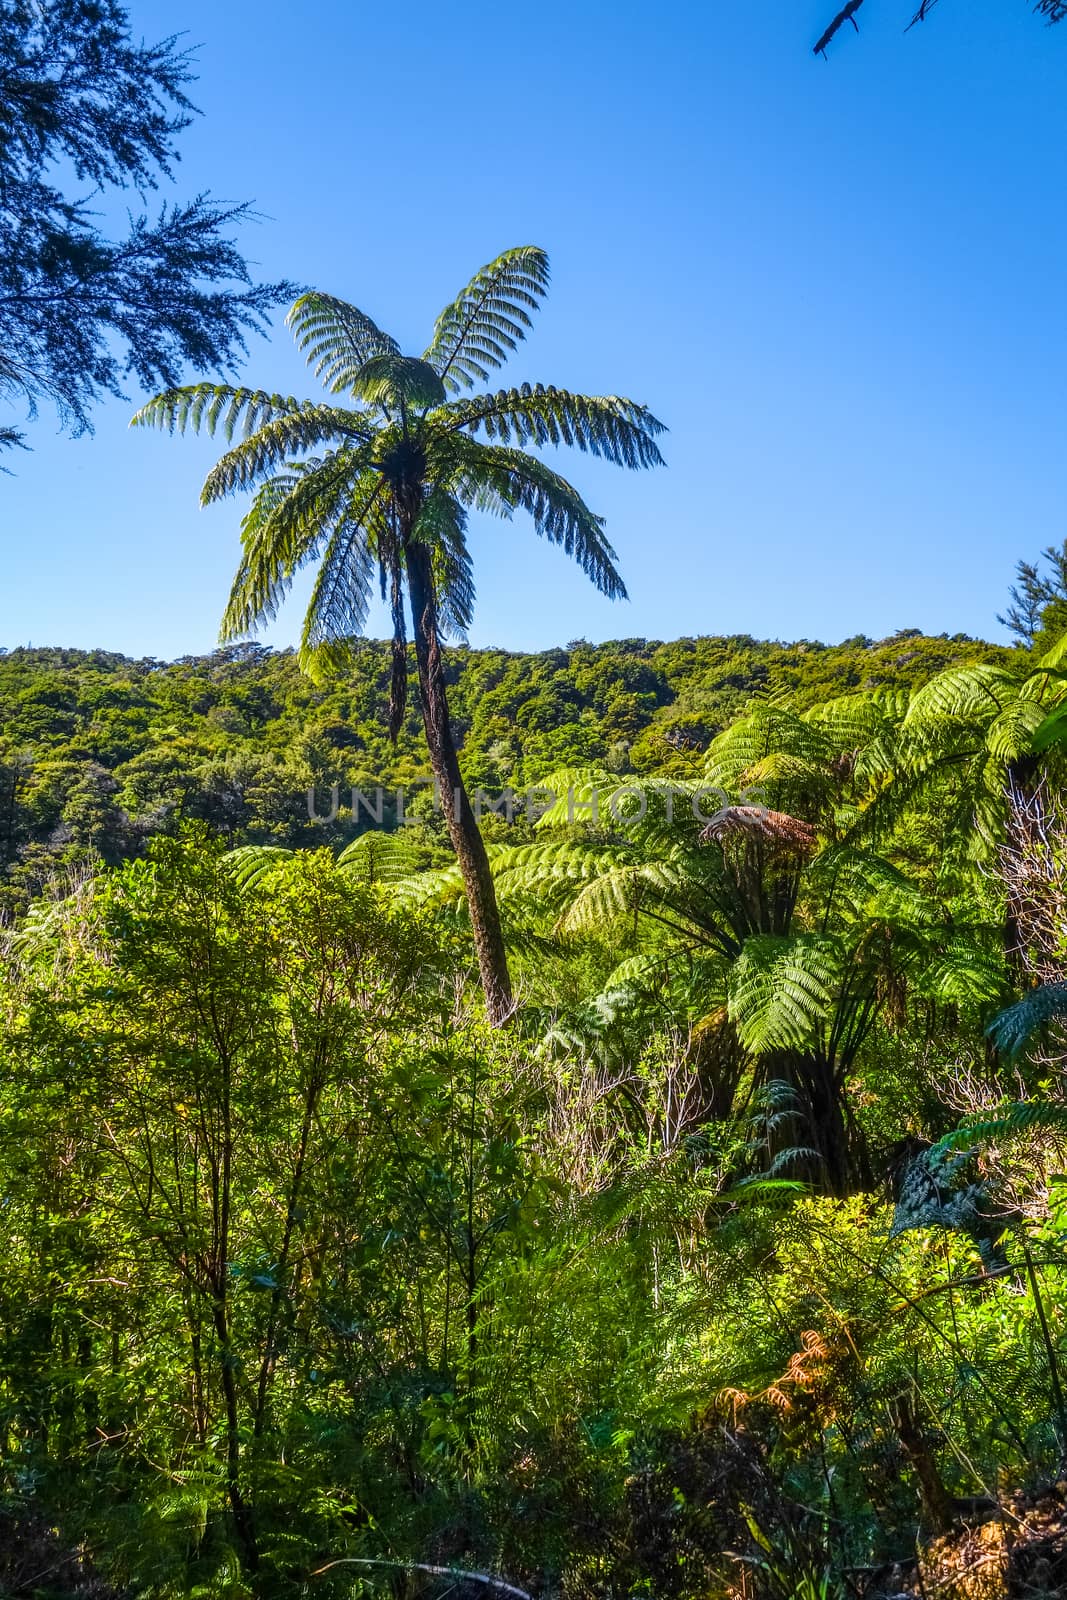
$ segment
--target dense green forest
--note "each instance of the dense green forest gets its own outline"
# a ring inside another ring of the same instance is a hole
[[[550,285],[546,251],[518,244],[477,270],[409,354],[362,309],[324,290],[254,282],[234,235],[249,213],[201,195],[108,229],[114,201],[172,178],[193,74],[177,38],[138,45],[120,0],[0,0],[0,397],[10,461],[40,403],[75,433],[132,377],[150,392],[134,424],[222,439],[201,502],[246,495],[220,650],[171,662],[29,645],[0,653],[0,1596],[55,1600],[1057,1600],[1067,1584],[1067,544],[1019,565],[1004,617],[1011,645],[915,631],[830,645],[733,636],[570,644],[534,655],[468,647],[476,596],[468,517],[519,522],[569,557],[604,597],[627,595],[604,520],[547,457],[556,445],[630,471],[662,469],[665,425],[643,402],[527,381],[493,390]],[[295,295],[286,322],[320,389],[312,400],[222,381],[278,303]],[[305,570],[314,574],[297,648],[277,653],[252,643]],[[360,129],[362,247],[385,251],[391,226]],[[431,128],[402,60],[387,81],[424,146]],[[468,91],[435,74],[431,134]],[[423,172],[402,199],[436,243]],[[861,8],[848,0],[815,45],[823,53]],[[388,611],[389,639],[363,637],[376,593]],[[286,135],[306,123],[286,84]]]
[[[1067,821],[1061,805],[1063,650],[1047,608],[1015,647],[905,633],[830,647],[739,638],[573,645],[535,656],[461,648],[445,653],[450,706],[469,784],[572,791],[580,806],[483,820],[516,997],[506,1026],[487,1026],[456,859],[424,787],[415,688],[395,748],[382,730],[390,650],[367,642],[346,679],[316,688],[291,655],[242,646],[166,665],[97,652],[15,649],[0,660],[5,792],[4,1079],[0,1174],[7,1238],[0,1302],[0,1589],[38,1596],[492,1593],[821,1600],[849,1596],[1063,1593],[1067,1246],[1060,1015],[1067,1010]],[[305,790],[399,784],[422,794],[407,826],[309,822]],[[709,822],[693,796],[725,797]]]
[[[129,660],[109,652],[18,648],[0,656],[0,907],[11,916],[53,880],[57,871],[100,858],[110,863],[143,853],[152,837],[199,819],[230,843],[341,844],[353,836],[350,788],[415,784],[430,775],[414,693],[394,745],[383,722],[390,672],[388,647],[367,640],[356,671],[343,680],[317,687],[300,671],[295,655],[244,644],[172,663]],[[517,791],[556,768],[594,763],[621,774],[660,771],[693,774],[710,739],[741,713],[753,695],[784,696],[802,708],[853,689],[910,689],[952,664],[1010,661],[1011,650],[962,637],[929,639],[908,629],[885,641],[855,637],[833,648],[806,641],[787,646],[740,637],[571,645],[537,655],[456,647],[448,655],[449,696],[466,781],[495,798],[508,785]],[[328,814],[330,786],[340,784],[340,812],[332,828],[308,821],[307,789],[316,785],[318,814]],[[407,806],[409,818],[427,817],[432,806],[414,793]]]

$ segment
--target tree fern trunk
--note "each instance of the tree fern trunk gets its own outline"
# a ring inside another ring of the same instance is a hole
[[[792,1114],[783,1108],[774,1119],[768,1135],[768,1153],[772,1160],[797,1152],[789,1164],[789,1175],[809,1181],[822,1192],[843,1198],[853,1191],[856,1168],[840,1085],[830,1065],[818,1056],[802,1056],[791,1050],[773,1051],[760,1059],[765,1083],[775,1081],[787,1085],[795,1097]]]
[[[463,878],[487,1010],[493,1026],[501,1026],[512,1010],[512,991],[495,892],[488,857],[460,771],[450,723],[438,632],[436,602],[429,550],[419,543],[411,543],[406,550],[408,578],[422,711],[432,770],[440,792],[441,803]]]

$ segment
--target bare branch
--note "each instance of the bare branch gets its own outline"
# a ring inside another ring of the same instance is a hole
[[[827,47],[843,24],[847,21],[851,22],[854,28],[858,32],[858,25],[855,21],[855,14],[863,3],[863,0],[848,0],[847,4],[837,13],[813,48],[813,53],[825,55]]]
[[[825,55],[827,47],[844,23],[851,22],[855,30],[859,31],[854,17],[864,0],[849,0],[835,16],[813,48],[813,53]],[[1050,25],[1062,21],[1067,15],[1067,0],[1034,0],[1033,8],[1035,12],[1047,18]],[[905,32],[926,19],[937,0],[921,0]]]

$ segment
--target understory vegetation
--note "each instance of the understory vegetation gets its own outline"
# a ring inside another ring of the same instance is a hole
[[[962,1592],[960,1572],[991,1571],[997,1594],[1062,1594],[1067,1246],[1063,1016],[1067,1014],[1067,821],[1062,802],[1063,645],[1036,628],[1018,648],[912,635],[826,647],[708,639],[571,647],[531,657],[457,649],[445,661],[467,785],[518,793],[516,816],[482,819],[515,997],[504,1027],[486,1018],[460,872],[427,787],[405,826],[350,815],[345,786],[411,786],[426,775],[410,710],[394,749],[378,729],[391,652],[367,643],[347,679],[316,689],[289,656],[243,647],[168,665],[94,653],[16,649],[0,661],[5,748],[4,1036],[0,1185],[7,1238],[0,1290],[0,1590],[38,1596],[489,1594],[797,1599]],[[308,821],[307,786],[323,810],[336,781],[342,802],[332,823]],[[544,814],[527,816],[521,797],[536,785]]]
[[[588,642],[533,654],[469,648],[477,578],[468,528],[507,539],[506,566],[522,605],[515,523],[568,556],[603,597],[627,596],[606,523],[560,466],[667,466],[667,428],[631,391],[503,377],[549,291],[547,251],[515,244],[481,267],[407,350],[360,306],[318,287],[255,280],[238,241],[258,213],[201,193],[146,207],[171,180],[190,118],[194,60],[176,37],[140,45],[122,0],[0,0],[0,448],[7,463],[42,405],[74,434],[90,432],[97,404],[146,391],[132,421],[221,445],[201,502],[241,498],[240,556],[222,616],[223,649],[173,662],[64,648],[0,649],[0,1596],[15,1600],[1054,1600],[1067,1594],[1067,543],[1020,565],[1004,616],[1012,645],[912,630],[829,645],[741,637]],[[297,172],[320,219],[279,226],[302,262],[324,226],[332,261],[376,257],[378,285],[421,281],[471,192],[513,211],[523,184],[494,180],[493,151],[432,161],[470,102],[484,121],[494,86],[531,108],[538,169],[567,197],[585,148],[594,180],[643,152],[703,191],[688,111],[679,166],[657,111],[643,141],[615,45],[589,29],[596,66],[580,72],[569,18],[556,30],[529,94],[506,78],[524,16],[478,51],[471,19],[448,17],[450,55],[407,9],[394,47],[363,12],[254,21],[286,57],[273,83],[237,22],[216,148],[256,146],[283,204]],[[623,308],[605,382],[708,371],[709,408],[677,435],[700,490],[631,503],[629,534],[650,540],[687,605],[718,579],[723,395],[792,496],[838,493],[833,467],[850,443],[828,404],[795,482],[774,442],[794,426],[746,395],[824,406],[764,305],[735,305],[700,265],[710,249],[763,297],[766,262],[790,259],[787,231],[762,245],[749,216],[796,210],[762,200],[751,180],[775,117],[735,121],[744,227],[717,207],[715,241],[680,260],[658,210],[654,270],[611,243],[591,241],[602,317]],[[973,562],[983,543],[963,495],[943,526],[973,416],[941,382],[968,365],[993,327],[1013,364],[982,382],[980,440],[1001,390],[1019,415],[1034,361],[999,307],[978,315],[967,361],[927,322],[897,339],[909,387],[873,370],[882,403],[861,414],[872,443],[855,530],[866,546],[896,525],[867,519],[886,482]],[[871,234],[862,207],[830,204],[832,317],[849,316],[847,368],[819,373],[858,407],[863,334],[838,292],[860,283],[886,345],[869,241],[894,228],[891,194]],[[251,336],[291,299],[286,324],[309,368],[310,399],[233,378]],[[912,359],[922,344],[938,352],[932,416],[949,418],[934,491],[883,421],[936,371]],[[959,278],[1000,284],[997,253],[972,248],[959,275],[903,229],[894,316]],[[771,383],[744,354],[743,382],[694,335],[702,319],[729,317],[730,347],[767,322]],[[111,502],[97,548],[92,518],[73,499],[66,533],[118,584]],[[305,594],[296,650],[273,652],[247,640]],[[189,543],[154,529],[155,560],[120,592],[145,596]],[[21,544],[41,552],[40,593],[71,546],[29,518]],[[810,330],[826,321],[803,274],[779,273]],[[741,528],[750,569],[771,565],[759,505]],[[995,224],[998,184],[1018,163],[984,160],[976,190]],[[862,0],[829,15],[815,50],[858,30]],[[876,192],[847,122],[818,148],[847,150],[862,187]],[[951,180],[937,191],[950,231],[971,239]],[[150,481],[117,469],[114,518],[134,516],[128,484]],[[550,123],[560,122],[566,181],[552,182]],[[248,141],[269,104],[281,144]],[[385,642],[364,637],[377,595],[387,617]],[[345,69],[335,94],[319,70],[328,52]],[[1035,0],[1032,10],[1058,24],[1067,0]],[[693,300],[671,334],[671,297]]]

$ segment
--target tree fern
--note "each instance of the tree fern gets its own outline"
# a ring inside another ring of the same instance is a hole
[[[525,336],[549,283],[544,251],[530,246],[509,250],[483,268],[442,312],[423,356],[409,355],[360,308],[317,290],[299,297],[287,318],[296,343],[332,395],[346,395],[347,405],[293,402],[264,391],[198,384],[157,396],[138,412],[133,422],[181,432],[188,428],[242,435],[207,477],[204,503],[244,490],[255,494],[242,528],[243,555],[223,620],[224,638],[244,636],[274,616],[299,568],[319,562],[300,642],[300,665],[319,678],[350,668],[353,638],[363,633],[375,579],[392,612],[393,633],[388,728],[395,739],[401,723],[406,685],[405,589],[410,609],[423,719],[433,770],[463,877],[487,1003],[496,1022],[511,1014],[510,981],[488,858],[462,778],[450,723],[440,647],[442,634],[464,635],[472,617],[476,589],[465,530],[469,511],[486,512],[506,520],[525,511],[540,536],[562,548],[606,596],[620,599],[627,593],[603,524],[571,483],[522,446],[568,444],[625,467],[652,467],[663,461],[656,440],[663,427],[646,407],[617,396],[583,396],[542,384],[525,384],[478,398],[456,396],[501,367]]]

